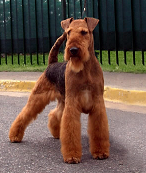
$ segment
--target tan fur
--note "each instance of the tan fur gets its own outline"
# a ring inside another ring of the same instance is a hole
[[[94,42],[92,33],[99,21],[99,19],[89,18],[74,20],[71,18],[61,22],[61,27],[65,30],[66,34],[62,35],[59,40],[58,38],[59,43],[56,42],[50,53],[49,60],[50,64],[54,63],[55,65],[57,53],[60,46],[65,39],[67,33],[67,39],[64,57],[67,62],[65,73],[65,96],[63,93],[62,88],[62,84],[59,91],[58,87],[58,83],[53,83],[54,78],[46,78],[46,74],[51,75],[50,71],[53,66],[49,65],[49,70],[44,72],[37,82],[30,96],[26,105],[13,123],[10,130],[9,135],[11,142],[19,142],[23,139],[24,132],[29,123],[36,118],[38,113],[40,113],[49,102],[55,100],[56,97],[58,101],[57,107],[49,113],[49,121],[48,126],[52,135],[56,138],[60,138],[61,142],[61,151],[63,156],[64,162],[69,163],[80,163],[82,154],[81,137],[81,126],[80,117],[82,112],[89,114],[88,123],[88,133],[89,137],[90,151],[94,159],[105,159],[109,157],[109,138],[108,121],[105,108],[103,96],[104,89],[104,85],[103,74],[100,66],[94,54]],[[75,48],[76,53],[71,51],[72,48]],[[60,78],[57,78],[59,82]],[[60,65],[58,65],[59,70]]]
[[[65,77],[65,84],[66,88],[65,93],[66,93],[65,106],[61,123],[61,131],[60,136],[62,148],[61,149],[65,162],[70,163],[76,163],[80,162],[81,156],[81,129],[80,116],[81,112],[89,113],[88,131],[90,144],[90,150],[93,158],[103,159],[109,157],[109,139],[108,124],[106,112],[104,104],[103,95],[104,88],[103,75],[102,71],[98,62],[94,54],[94,44],[92,32],[98,22],[98,20],[91,18],[87,18],[84,20],[72,20],[70,24],[66,21],[62,21],[65,30],[67,33],[67,41],[65,51],[65,59],[69,61],[66,68]],[[70,52],[70,47],[78,47],[79,51],[75,58]],[[82,34],[82,31],[86,32]]]
[[[49,116],[49,121],[48,126],[52,135],[55,137],[53,138],[59,138],[60,136],[60,124],[64,108],[64,100],[59,100],[56,108],[50,112],[48,116]]]
[[[11,142],[20,142],[22,139],[26,128],[29,124],[32,121],[36,119],[38,114],[42,112],[42,111],[49,102],[61,97],[60,93],[55,91],[54,87],[49,82],[46,78],[44,72],[40,77],[31,93],[31,94],[26,105],[22,110],[13,123],[10,130],[9,135]]]
[[[58,48],[62,45],[63,42],[66,38],[66,32],[64,32],[57,40],[51,49],[49,55],[48,60],[48,64],[49,64],[53,63],[58,62],[58,56],[57,58],[59,50]]]

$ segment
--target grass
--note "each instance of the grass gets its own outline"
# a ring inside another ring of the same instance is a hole
[[[43,56],[42,54],[38,54],[39,64],[38,66],[37,61],[37,55],[35,54],[33,55],[32,56],[32,65],[30,59],[30,55],[26,55],[26,65],[24,62],[24,55],[20,55],[19,58],[20,62],[18,65],[18,55],[13,55],[13,65],[12,62],[12,56],[7,56],[7,63],[6,65],[6,60],[5,58],[1,58],[1,62],[0,69],[1,73],[3,71],[12,71],[19,72],[28,71],[32,72],[33,70],[33,72],[38,71],[42,72],[47,68],[48,62],[48,54],[45,54],[45,65],[43,61]],[[58,57],[59,62],[62,62],[63,60],[63,54],[60,53]]]
[[[136,51],[135,54],[135,63],[136,65],[133,64],[133,52],[131,51],[127,51],[126,54],[127,66],[124,62],[124,53],[123,51],[119,51],[118,54],[119,61],[119,65],[117,65],[116,60],[116,53],[115,51],[111,51],[110,53],[110,57],[111,63],[109,66],[108,61],[108,51],[103,51],[102,54],[102,62],[101,66],[103,70],[103,71],[120,72],[137,73],[146,73],[146,52],[144,52],[145,61],[144,62],[145,65],[142,64],[142,55],[141,51]]]
[[[123,51],[119,51],[118,53],[119,61],[119,65],[117,65],[116,60],[116,53],[115,51],[111,51],[110,54],[110,59],[111,63],[109,66],[108,59],[108,51],[102,51],[102,62],[101,66],[103,70],[103,71],[118,72],[122,72],[141,73],[146,73],[146,65],[145,65],[142,64],[142,55],[140,51],[136,51],[135,55],[136,59],[136,65],[133,64],[133,52],[129,51],[128,50],[126,54],[127,60],[127,66],[124,62],[124,53]],[[26,55],[26,65],[24,62],[24,55],[19,55],[20,65],[18,63],[18,55],[13,55],[13,66],[12,63],[12,58],[11,56],[7,56],[7,65],[6,62],[6,58],[2,58],[1,56],[1,60],[0,71],[18,71],[16,72],[23,71],[43,71],[46,69],[48,62],[48,54],[45,54],[45,64],[44,66],[43,59],[43,55],[39,54],[38,56],[39,62],[39,66],[37,63],[37,57],[36,55],[32,55],[32,63],[31,65],[30,59],[30,55]],[[58,61],[61,62],[63,61],[63,55],[61,52],[58,56]],[[100,54],[99,51],[95,51],[99,54],[98,56],[98,59],[100,59]],[[144,54],[145,58],[146,56],[146,51]],[[145,64],[146,64],[146,57],[145,59]]]

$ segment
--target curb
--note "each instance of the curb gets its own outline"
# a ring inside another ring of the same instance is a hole
[[[21,91],[26,92],[31,92],[31,91],[34,86],[36,81],[24,81],[8,80],[0,80],[0,91],[10,91],[17,92],[15,91],[19,92],[23,92]]]
[[[104,99],[108,101],[119,102],[126,103],[126,104],[142,106],[146,106],[146,91],[132,90],[126,90],[118,88],[114,88],[106,86],[105,85]],[[31,92],[31,91],[34,86],[36,81],[25,81],[7,80],[0,80],[0,91],[5,91],[22,92]]]
[[[104,96],[105,100],[110,101],[116,102],[120,102],[132,105],[145,106],[146,106],[146,91],[134,90],[126,90],[117,88],[113,88],[106,86],[105,85],[105,89]]]

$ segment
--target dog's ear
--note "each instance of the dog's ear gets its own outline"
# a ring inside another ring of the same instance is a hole
[[[61,21],[61,27],[65,30],[69,27],[70,23],[74,20],[72,16],[71,18],[69,18],[65,20]]]
[[[87,24],[89,31],[91,31],[92,32],[98,23],[99,21],[99,19],[92,18],[88,17],[84,18],[84,19],[87,23]]]

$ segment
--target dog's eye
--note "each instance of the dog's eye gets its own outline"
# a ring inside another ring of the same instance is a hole
[[[70,29],[67,33],[69,36],[71,31],[71,30]]]
[[[83,30],[81,32],[82,35],[87,35],[85,34],[89,33]]]

